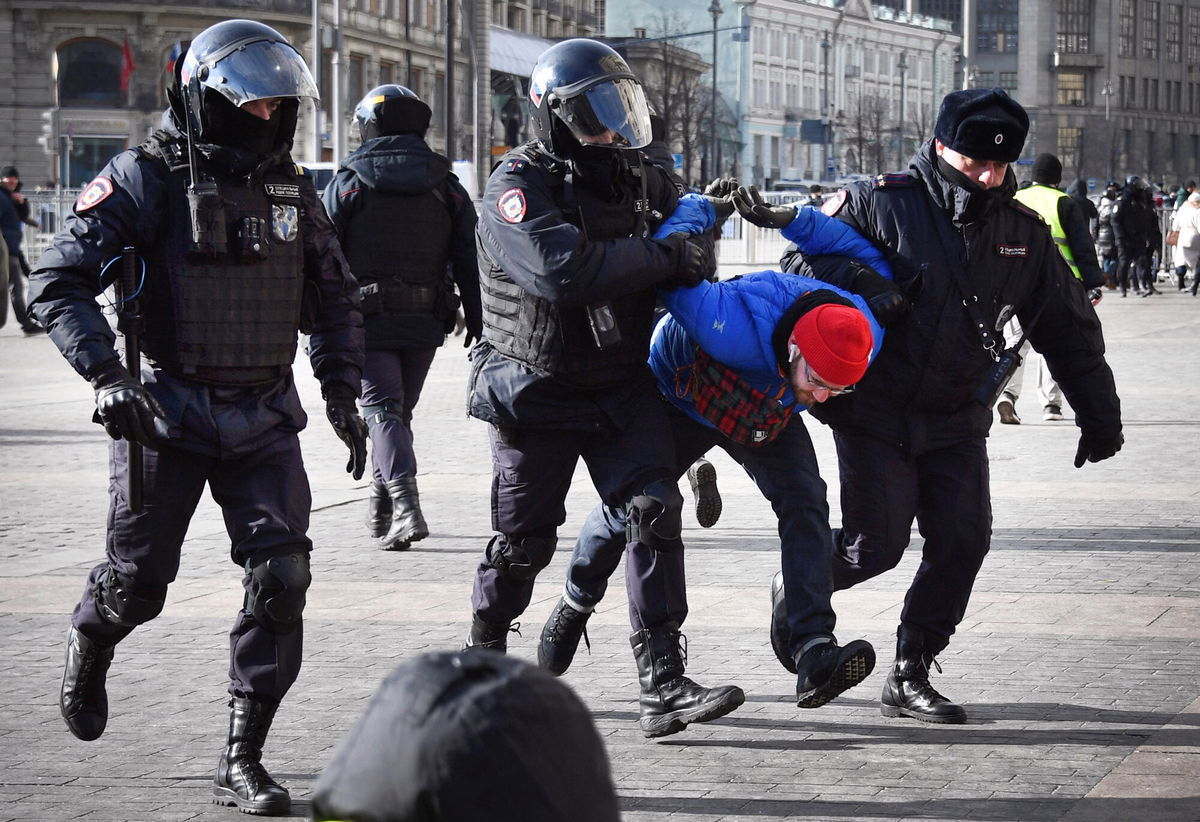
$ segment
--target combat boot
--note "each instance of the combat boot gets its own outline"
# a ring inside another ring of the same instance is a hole
[[[724,506],[717,485],[717,476],[714,466],[707,459],[700,457],[688,468],[687,475],[694,499],[696,520],[702,528],[711,528],[719,519]]]
[[[389,530],[393,513],[393,504],[385,485],[378,482],[372,482],[368,499],[367,525],[371,537],[378,538],[385,536]]]
[[[476,614],[473,614],[471,627],[468,637],[461,650],[490,650],[503,654],[507,652],[507,636],[511,632],[519,634],[520,623],[507,622],[502,624],[486,622]]]
[[[428,529],[419,506],[419,500],[415,477],[400,477],[386,483],[387,492],[392,502],[393,511],[390,529],[381,539],[381,545],[387,550],[406,550],[412,542],[418,541],[428,536]]]
[[[584,639],[586,646],[590,653],[590,641],[587,635],[586,624],[593,611],[585,611],[568,602],[565,596],[561,598],[543,627],[538,649],[538,666],[558,676],[565,673],[572,661],[577,649],[580,638]]]
[[[689,723],[710,721],[728,714],[744,703],[745,695],[738,686],[703,687],[684,675],[685,659],[681,644],[682,637],[677,625],[670,623],[663,626],[637,631],[630,638],[638,670],[640,687],[640,725],[645,737],[651,738],[680,733]]]
[[[936,642],[923,632],[900,625],[898,632],[896,659],[884,685],[881,701],[881,714],[887,717],[907,716],[925,722],[948,724],[963,724],[968,716],[962,706],[952,703],[933,688],[929,681],[929,668],[931,664],[942,672],[934,657],[946,646],[946,640]]]
[[[778,571],[772,579],[771,588],[771,606],[770,639],[773,652],[783,667],[793,674],[797,673],[796,663],[790,652],[790,633],[787,621],[787,614],[782,571]]]
[[[221,754],[213,786],[213,803],[225,806],[236,806],[243,813],[259,815],[285,815],[291,808],[289,793],[272,778],[261,763],[262,749],[276,711],[277,703],[254,697],[245,698],[233,697],[229,704],[231,709],[229,734],[226,748]]]
[[[840,694],[863,681],[873,670],[876,656],[873,647],[864,640],[855,640],[842,647],[832,641],[815,644],[802,654],[797,664],[797,705],[801,708],[816,708],[824,705]]]
[[[96,643],[80,632],[72,625],[68,632],[63,679],[60,694],[60,711],[70,731],[80,740],[91,741],[100,737],[105,729],[108,716],[108,702],[105,684],[106,676],[114,655],[114,646]]]

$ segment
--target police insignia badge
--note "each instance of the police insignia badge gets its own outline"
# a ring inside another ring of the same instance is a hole
[[[832,217],[838,213],[844,205],[848,197],[848,191],[845,189],[840,189],[831,197],[826,200],[820,208],[821,212],[827,216]]]
[[[294,241],[298,232],[298,207],[291,205],[272,204],[272,232],[277,239],[286,242]]]
[[[523,191],[518,188],[512,188],[502,194],[497,201],[497,207],[503,219],[508,222],[513,224],[521,222],[526,212],[526,201]]]
[[[113,193],[113,185],[109,179],[102,177],[97,177],[81,192],[75,204],[75,212],[82,212],[98,204]]]

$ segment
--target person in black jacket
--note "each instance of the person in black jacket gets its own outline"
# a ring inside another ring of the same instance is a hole
[[[1151,260],[1155,250],[1161,247],[1161,236],[1151,192],[1140,176],[1131,174],[1112,208],[1111,221],[1118,258],[1115,274],[1123,298],[1127,295],[1131,279],[1133,289],[1144,297],[1156,292],[1152,283],[1152,270]]]
[[[45,329],[28,314],[26,299],[26,280],[31,270],[21,247],[23,236],[19,224],[15,236],[5,229],[4,236],[9,241],[9,271],[8,288],[14,314],[26,336],[30,336],[44,333]],[[0,199],[7,199],[12,205],[20,224],[37,227],[37,221],[32,219],[30,213],[30,204],[20,192],[21,184],[18,170],[13,166],[6,166],[0,172]],[[0,224],[4,224],[4,219],[0,217]],[[12,245],[11,239],[15,239],[16,245]]]
[[[386,550],[403,550],[429,534],[419,503],[412,426],[413,414],[437,349],[454,328],[460,302],[465,317],[466,347],[483,336],[474,237],[476,215],[469,196],[450,169],[450,160],[430,150],[424,139],[431,117],[430,108],[406,87],[390,84],[372,89],[357,105],[353,120],[363,144],[346,157],[324,193],[324,202],[361,290],[367,349],[363,378],[361,407],[371,433],[373,478],[366,517],[369,530]]]
[[[594,40],[572,39],[554,45],[540,56],[531,76],[529,93],[536,138],[503,156],[485,189],[477,231],[485,339],[473,349],[467,413],[488,423],[493,462],[492,523],[495,531],[477,568],[471,601],[474,614],[466,646],[504,652],[513,622],[530,603],[536,576],[551,562],[575,466],[582,457],[603,502],[626,510],[631,522],[626,550],[633,647],[641,686],[641,727],[646,736],[662,736],[729,713],[745,701],[742,690],[732,686],[704,688],[685,676],[680,627],[686,614],[681,533],[682,496],[675,482],[670,425],[646,361],[659,284],[694,285],[714,272],[713,241],[709,231],[651,239],[650,234],[677,206],[680,194],[666,173],[636,152],[651,140],[649,117],[642,86],[616,51]]]
[[[106,674],[119,641],[160,613],[177,572],[187,526],[207,484],[222,510],[231,542],[230,559],[241,569],[245,598],[230,632],[230,723],[213,786],[213,801],[255,814],[287,814],[291,798],[261,764],[262,750],[278,705],[300,673],[311,542],[307,534],[312,499],[297,436],[307,423],[292,374],[299,329],[309,333],[310,358],[325,399],[328,419],[351,453],[347,470],[360,479],[366,456],[366,428],[356,408],[364,344],[357,288],[311,180],[289,158],[300,98],[318,95],[301,55],[275,30],[251,20],[228,20],[198,33],[180,64],[160,129],[140,146],[118,154],[82,192],[55,243],[41,256],[31,278],[31,308],[69,362],[96,389],[96,417],[111,437],[107,559],[92,570],[69,627],[60,709],[71,733],[86,742],[100,737],[108,720]],[[133,281],[117,298],[136,301],[145,320],[139,339],[146,359],[133,374],[116,355],[114,335],[94,297],[122,266],[122,248],[134,248]],[[141,480],[141,502],[128,488]]]
[[[908,545],[914,518],[924,539],[922,560],[901,610],[896,656],[882,694],[882,714],[942,723],[964,723],[967,712],[938,693],[929,682],[929,671],[964,615],[977,572],[989,550],[992,521],[986,439],[992,420],[991,407],[1005,374],[992,378],[1005,341],[998,333],[1010,315],[1017,315],[1074,409],[1080,436],[1074,466],[1111,458],[1122,446],[1120,406],[1095,310],[1056,248],[1040,216],[1014,200],[1015,178],[1009,165],[1019,157],[1030,124],[1025,110],[1001,89],[971,89],[949,93],[942,103],[933,137],[913,157],[908,171],[854,183],[836,193],[824,208],[890,253],[895,282],[857,278],[848,289],[878,296],[893,288],[911,307],[875,314],[888,331],[882,351],[853,394],[833,398],[810,411],[832,427],[840,466],[842,523],[834,532],[834,588],[845,589],[896,566]],[[776,596],[771,631],[786,631],[786,604]],[[803,256],[791,246],[783,259],[784,269],[797,271]]]

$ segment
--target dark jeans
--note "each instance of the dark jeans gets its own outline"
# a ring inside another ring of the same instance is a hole
[[[581,457],[603,502],[620,510],[654,481],[672,481],[672,446],[665,406],[649,387],[627,406],[626,428],[589,431],[530,428],[506,429],[503,438],[493,425],[489,430],[493,462],[492,525],[497,533],[477,568],[472,597],[472,609],[488,623],[504,624],[518,617],[530,603],[535,579],[522,579],[502,571],[488,558],[495,553],[505,553],[505,542],[528,536],[553,539],[566,516],[565,502],[577,463]],[[631,621],[635,628],[667,621],[682,623],[687,614],[682,550],[658,550],[640,541],[625,542],[622,525],[620,547],[626,551]]]
[[[417,464],[413,445],[412,418],[437,348],[417,350],[367,350],[363,369],[361,402],[371,438],[372,475],[375,481],[381,483],[403,477],[416,476]],[[391,405],[391,413],[371,413],[369,406]]]
[[[802,419],[795,416],[774,441],[758,447],[743,446],[667,404],[675,448],[674,476],[677,481],[697,458],[718,445],[740,464],[770,502],[777,518],[789,625],[795,652],[814,639],[832,637],[836,620],[830,601],[833,585],[830,563],[832,554],[826,484],[820,477],[812,444]],[[591,511],[582,529],[569,565],[565,592],[580,605],[595,606],[605,594],[608,580],[619,564],[624,537],[626,515],[623,509],[601,504]]]
[[[277,555],[311,551],[311,541],[306,537],[312,500],[296,434],[281,437],[247,456],[224,460],[170,447],[144,450],[144,508],[138,515],[127,509],[127,443],[121,439],[110,446],[110,508],[108,520],[107,561],[93,568],[73,617],[74,626],[95,641],[115,645],[133,630],[107,621],[99,614],[94,596],[96,582],[110,568],[132,580],[139,589],[165,596],[179,569],[181,549],[189,522],[206,484],[222,510],[231,543],[230,560],[244,569]],[[241,609],[230,632],[230,694],[282,699],[300,672],[303,628],[284,634],[273,633],[260,626],[252,615]]]
[[[885,442],[863,434],[835,431],[841,481],[842,528],[834,530],[834,589],[843,590],[897,566],[909,543],[914,518],[924,542],[922,560],[907,594],[901,616],[902,624],[947,638],[952,635],[964,615],[977,573],[990,547],[992,517],[986,440],[980,437],[911,456]]]
[[[15,252],[10,252],[9,261],[9,267],[8,290],[13,310],[13,314],[22,329],[29,330],[37,327],[37,323],[29,313],[27,309],[26,296],[26,280],[28,274],[20,254]]]

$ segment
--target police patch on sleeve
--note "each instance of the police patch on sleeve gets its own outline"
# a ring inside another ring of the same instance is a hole
[[[848,197],[848,191],[844,188],[838,190],[835,194],[824,202],[821,207],[821,212],[827,216],[832,217],[836,215],[844,205]]]
[[[75,206],[75,212],[82,212],[95,206],[112,194],[113,186],[109,179],[102,177],[97,177],[85,187],[77,199]]]
[[[525,216],[527,207],[524,192],[518,188],[512,188],[503,193],[497,201],[497,207],[503,219],[514,224],[521,222]]]

